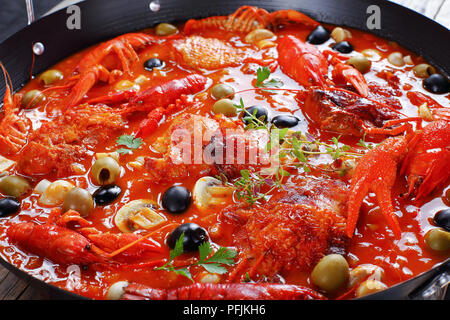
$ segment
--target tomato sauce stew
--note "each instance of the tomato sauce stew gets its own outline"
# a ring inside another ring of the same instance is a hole
[[[411,278],[448,259],[450,244],[450,142],[449,81],[438,69],[396,43],[358,30],[322,24],[294,10],[270,12],[253,7],[242,7],[229,16],[204,18],[177,25],[165,23],[138,33],[125,34],[75,54],[32,79],[14,95],[8,80],[0,121],[0,253],[3,259],[38,279],[89,298],[102,299],[349,299],[374,293]]]

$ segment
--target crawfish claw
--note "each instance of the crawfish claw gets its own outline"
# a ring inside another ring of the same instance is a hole
[[[375,193],[382,213],[385,217],[396,238],[401,237],[401,230],[393,209],[390,191],[395,182],[397,171],[397,164],[405,157],[407,150],[407,140],[403,137],[396,137],[387,139],[377,147],[363,156],[356,167],[351,183],[349,200],[348,205],[347,228],[347,235],[352,238],[358,218],[361,205],[367,193],[371,191]]]

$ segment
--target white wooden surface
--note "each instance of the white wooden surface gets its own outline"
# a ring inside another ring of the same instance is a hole
[[[450,30],[450,0],[391,0],[391,1],[409,8],[418,12],[438,22],[446,27]]]

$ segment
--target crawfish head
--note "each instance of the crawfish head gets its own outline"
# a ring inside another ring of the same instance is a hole
[[[50,223],[41,225],[31,222],[24,222],[12,226],[8,229],[7,234],[10,239],[21,247],[37,255],[48,258],[56,263],[67,264],[87,265],[100,262],[106,262],[106,258],[95,252],[95,248],[91,242],[87,238],[76,232],[66,228],[55,225]]]
[[[303,110],[306,115],[322,129],[355,136],[363,136],[368,129],[375,128],[382,128],[386,121],[398,118],[398,114],[387,107],[380,104],[370,99],[364,98],[352,92],[345,90],[333,88],[326,88],[310,87],[308,91],[303,91],[296,96],[296,100],[304,105]]]
[[[450,177],[450,172],[448,169],[450,162],[450,123],[445,120],[438,120],[430,123],[421,130],[412,133],[408,145],[408,153],[402,165],[401,174],[406,174],[408,183],[408,196],[415,196],[417,200],[427,195],[436,188],[443,185]]]
[[[279,59],[278,60],[282,71],[302,85],[306,86],[317,85],[322,87],[326,85],[325,78],[328,72],[328,64],[323,54],[314,46],[304,42],[293,36],[288,36],[282,37],[278,44]]]

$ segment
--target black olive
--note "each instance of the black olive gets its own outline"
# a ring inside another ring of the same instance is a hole
[[[186,223],[181,225],[174,229],[167,239],[167,244],[172,250],[175,246],[176,242],[184,232],[183,252],[192,252],[197,250],[200,245],[208,240],[208,236],[206,230],[198,225],[194,223]]]
[[[144,63],[144,67],[147,71],[151,71],[155,68],[163,68],[165,65],[164,61],[161,60],[157,58],[153,58],[146,60]]]
[[[441,210],[436,213],[434,217],[434,221],[438,226],[443,228],[448,231],[450,231],[450,208],[442,210]]]
[[[162,200],[162,205],[168,212],[173,213],[182,213],[186,211],[189,207],[191,202],[191,193],[185,187],[179,186],[172,186],[163,193]]]
[[[332,50],[333,49],[341,53],[346,54],[350,53],[353,51],[353,47],[350,43],[346,41],[341,41],[343,42],[336,43],[336,44],[332,46]]]
[[[3,217],[11,215],[17,213],[20,209],[20,202],[17,200],[13,198],[2,198],[4,199],[0,199],[0,217]]]
[[[440,74],[433,74],[426,78],[423,82],[423,84],[424,88],[430,92],[437,94],[441,94],[446,93],[450,91],[450,83],[447,78],[446,78]]]
[[[251,106],[245,109],[247,111],[243,113],[243,118],[251,117],[250,114],[263,122],[267,122],[268,118],[268,112],[266,108],[260,106],[254,105],[255,106]],[[247,119],[243,121],[247,124],[253,121],[249,120],[247,120]],[[256,114],[255,112],[256,109]]]
[[[324,27],[319,25],[319,26],[310,33],[307,38],[307,42],[308,42],[312,44],[318,45],[323,43],[330,39],[330,31],[325,28]]]
[[[278,128],[290,128],[295,126],[298,124],[299,120],[297,117],[290,115],[278,115],[272,119],[272,123]]]
[[[115,201],[120,195],[122,191],[120,187],[116,185],[112,184],[110,185],[103,186],[96,190],[93,195],[96,205],[107,205]]]

